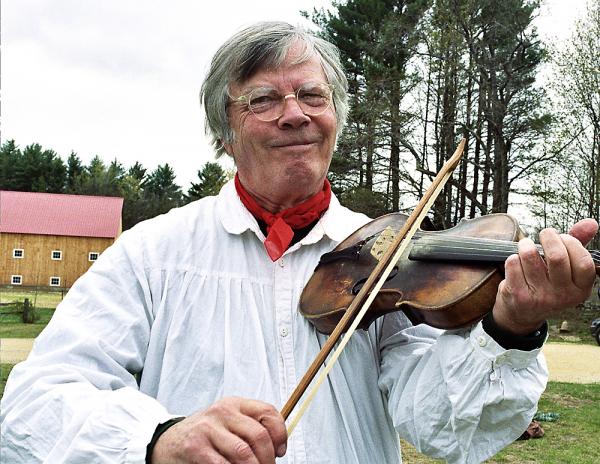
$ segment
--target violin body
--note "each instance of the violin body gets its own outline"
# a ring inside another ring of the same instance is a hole
[[[454,329],[469,325],[479,320],[493,308],[498,286],[503,277],[503,262],[471,261],[466,258],[439,261],[409,259],[411,251],[418,239],[413,239],[376,297],[359,327],[365,329],[377,318],[390,312],[402,310],[414,325],[424,323],[441,329]],[[300,312],[322,333],[330,334],[358,292],[375,267],[386,246],[393,238],[393,231],[399,230],[406,221],[408,216],[398,213],[391,213],[373,220],[349,236],[331,252],[324,255],[311,278],[305,287],[300,300]],[[492,214],[472,219],[464,219],[455,227],[440,231],[419,231],[419,237],[433,238],[440,241],[455,241],[464,237],[515,242],[525,236],[515,219],[507,214]]]

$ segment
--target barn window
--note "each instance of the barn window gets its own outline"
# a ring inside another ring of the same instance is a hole
[[[51,259],[54,260],[62,260],[62,251],[58,250],[53,250],[51,253]]]
[[[60,286],[60,277],[50,277],[50,286]]]
[[[97,252],[89,252],[89,255],[88,260],[91,262],[96,261],[98,259],[99,253]]]
[[[13,249],[13,258],[23,258],[24,256],[24,250],[22,249]]]
[[[11,284],[14,285],[21,285],[22,283],[22,276],[20,275],[12,275],[11,278]]]

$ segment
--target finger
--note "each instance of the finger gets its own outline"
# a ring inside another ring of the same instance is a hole
[[[569,230],[569,234],[578,239],[584,246],[588,244],[594,237],[598,231],[598,223],[594,220],[589,218],[578,222]]]
[[[511,295],[516,287],[527,286],[523,272],[520,258],[518,254],[513,254],[508,257],[505,262],[505,275],[504,292],[507,297]]]
[[[277,456],[280,457],[284,455],[286,451],[287,441],[287,432],[284,419],[278,411],[270,404],[254,400],[245,400],[241,406],[241,412],[253,418],[263,425],[267,430],[270,436]]]
[[[570,262],[571,274],[572,281],[577,287],[587,291],[591,291],[591,287],[596,277],[594,263],[590,254],[581,244],[578,240],[571,236],[566,234],[560,236],[567,251]]]
[[[192,461],[188,462],[207,464],[232,464],[232,462],[228,460],[216,450],[215,446],[211,444],[212,448],[207,449],[203,450],[202,455],[195,455]]]
[[[547,268],[546,265],[533,241],[528,238],[518,241],[518,254],[523,276],[522,278],[528,288],[531,295],[534,295],[542,290],[543,286],[548,282]]]
[[[554,291],[563,288],[567,289],[572,283],[572,277],[570,261],[568,253],[564,243],[562,239],[554,229],[545,229],[540,232],[540,239],[544,252],[544,259],[547,267],[548,277]]]
[[[528,285],[525,278],[519,255],[515,254],[510,256],[509,256],[505,263],[505,278],[500,284],[498,288],[498,293],[507,308],[514,308],[520,305],[522,300],[529,297]]]
[[[277,416],[267,415],[260,419],[260,423],[267,429],[274,447],[277,456],[282,457],[286,454],[287,446],[287,430],[282,416],[277,411]]]
[[[262,464],[270,464],[275,462],[275,448],[268,430],[259,422],[250,416],[240,415],[227,421],[226,425],[229,430],[240,438],[250,446],[256,459]]]
[[[219,454],[224,462],[235,464],[261,464],[250,445],[242,438],[232,431],[222,427],[216,427],[211,429],[208,438],[211,445]],[[200,462],[205,462],[201,460]]]

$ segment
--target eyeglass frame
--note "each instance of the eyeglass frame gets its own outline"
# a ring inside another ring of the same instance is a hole
[[[331,107],[333,100],[333,95],[336,87],[332,84],[321,82],[310,82],[310,81],[301,85],[293,92],[284,95],[280,95],[282,104],[282,113],[272,119],[263,119],[260,117],[260,113],[254,113],[250,104],[250,98],[253,92],[255,92],[260,89],[271,89],[279,93],[276,88],[266,86],[256,87],[246,94],[235,97],[229,95],[232,103],[244,103],[247,107],[249,112],[253,114],[257,119],[263,122],[270,122],[278,120],[285,113],[285,101],[289,98],[295,98],[298,105],[304,115],[311,117],[319,116],[323,114]],[[309,84],[313,84],[325,87],[329,89],[328,102],[321,112],[314,114],[306,113],[300,104],[300,100],[298,99],[299,93],[303,88]]]

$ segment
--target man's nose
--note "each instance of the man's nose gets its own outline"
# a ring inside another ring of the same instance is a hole
[[[284,96],[283,105],[283,113],[277,121],[280,128],[297,128],[310,122],[310,117],[305,114],[299,104],[295,94],[291,93]]]

